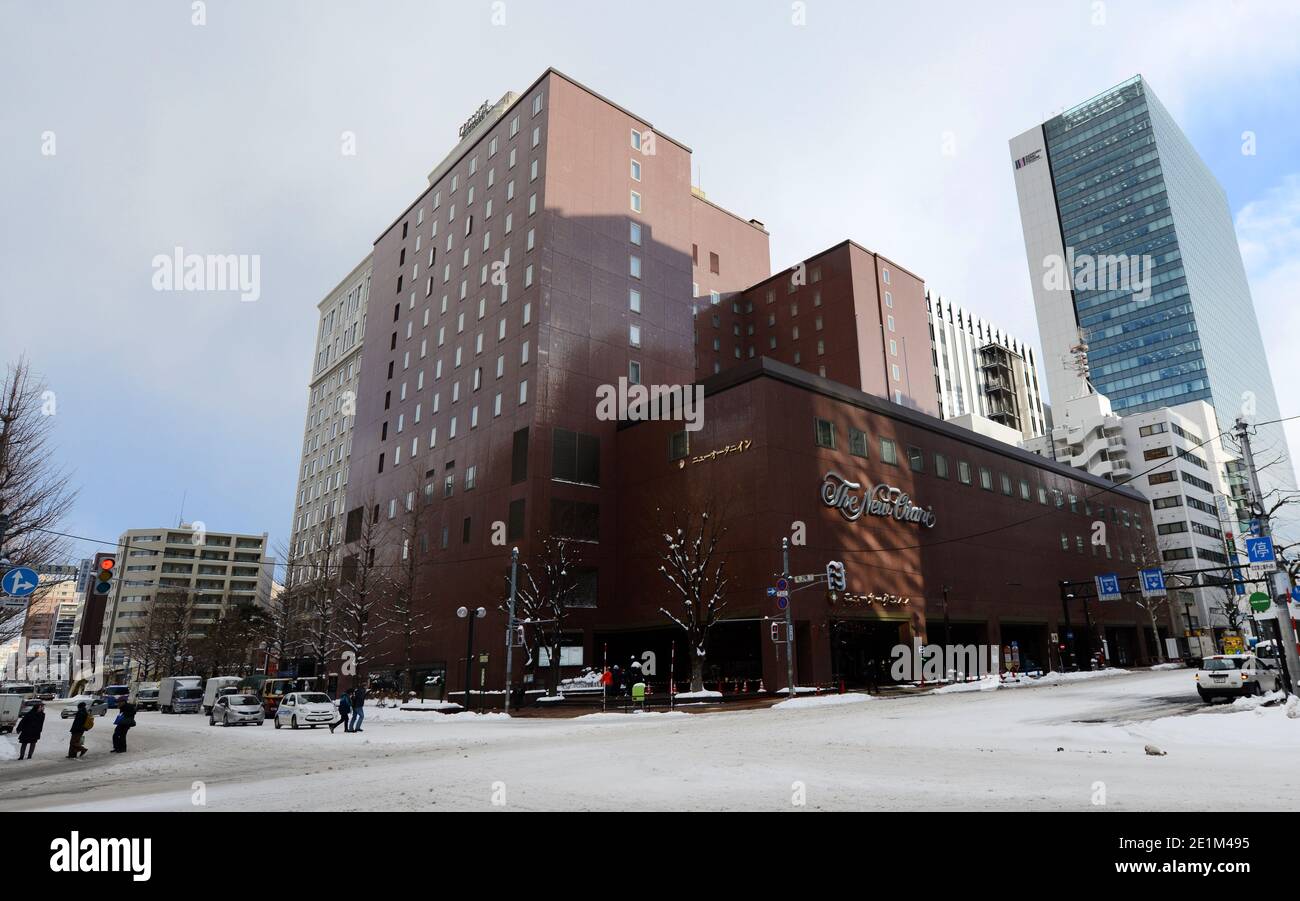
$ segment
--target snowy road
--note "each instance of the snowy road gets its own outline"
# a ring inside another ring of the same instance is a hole
[[[811,809],[1091,809],[1103,783],[1107,809],[1216,810],[1255,793],[1264,770],[1284,809],[1300,809],[1300,775],[1288,776],[1300,751],[1300,719],[1289,719],[1283,709],[1199,706],[1189,670],[1167,670],[1052,685],[883,699],[837,697],[798,701],[798,707],[702,714],[598,715],[575,719],[521,719],[367,710],[366,732],[358,735],[265,727],[210,728],[203,717],[142,714],[126,757],[109,754],[109,722],[87,735],[91,753],[81,761],[65,760],[67,723],[51,715],[34,761],[0,760],[0,810],[424,810],[493,809],[494,794],[506,810],[568,809],[793,809],[799,782]],[[13,736],[3,737],[0,754],[17,756]],[[203,783],[205,805],[194,804],[195,782]],[[1167,756],[1147,756],[1146,744],[1158,745]]]

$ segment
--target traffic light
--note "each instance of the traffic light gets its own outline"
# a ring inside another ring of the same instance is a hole
[[[111,591],[116,561],[113,555],[98,555],[96,569],[96,578],[93,590],[96,595],[107,595]]]
[[[835,592],[842,592],[846,590],[846,572],[844,563],[839,561],[829,561],[826,567],[826,575],[828,590]]]

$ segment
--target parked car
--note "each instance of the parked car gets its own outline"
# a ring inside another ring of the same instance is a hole
[[[130,693],[130,686],[126,684],[107,685],[103,690],[101,695],[107,702],[109,708],[116,708],[128,700]]]
[[[237,676],[215,676],[207,679],[204,685],[202,704],[203,713],[210,716],[217,699],[223,695],[237,693],[242,678]]]
[[[284,696],[280,701],[275,714],[275,728],[280,729],[286,722],[293,730],[304,726],[314,728],[319,725],[329,725],[339,719],[334,702],[325,694],[318,692],[294,692]]]
[[[265,721],[265,714],[260,697],[255,695],[234,693],[218,697],[209,714],[209,725],[221,724],[224,728],[233,725],[262,725]]]
[[[78,704],[84,702],[92,715],[97,716],[104,716],[108,709],[108,703],[105,698],[96,696],[83,694],[69,699],[63,707],[60,716],[64,719],[70,719],[77,711]]]
[[[1251,696],[1277,690],[1281,684],[1280,670],[1272,662],[1251,654],[1235,654],[1231,655],[1214,655],[1203,658],[1201,665],[1195,676],[1198,694],[1205,703],[1212,704],[1215,699],[1220,697]]]

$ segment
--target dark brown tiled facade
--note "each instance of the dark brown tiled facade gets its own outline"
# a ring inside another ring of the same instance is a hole
[[[728,558],[733,577],[728,615],[748,619],[719,629],[713,658],[720,674],[778,680],[770,642],[758,618],[771,612],[762,593],[778,565],[776,548],[795,520],[807,522],[809,540],[794,553],[795,571],[815,571],[833,557],[847,560],[851,590],[911,597],[907,610],[834,610],[808,592],[797,597],[801,678],[827,681],[841,670],[829,651],[862,621],[900,623],[906,635],[921,632],[940,584],[950,584],[950,620],[995,642],[1023,624],[1026,636],[1054,627],[1061,608],[1054,581],[1120,568],[1092,555],[1015,546],[1061,532],[1087,536],[1087,517],[958,484],[957,459],[1083,496],[1082,478],[907,410],[936,411],[922,279],[848,241],[806,263],[806,280],[788,291],[789,273],[772,278],[763,225],[731,215],[692,191],[690,151],[630,113],[551,69],[509,106],[376,241],[347,503],[352,519],[374,518],[384,538],[377,564],[399,566],[404,552],[425,562],[419,596],[432,626],[416,642],[419,668],[448,671],[451,688],[460,689],[466,637],[457,606],[489,608],[474,644],[492,655],[487,679],[498,688],[503,682],[504,591],[510,544],[528,560],[543,533],[563,533],[581,542],[584,605],[570,619],[587,666],[669,640],[655,536],[645,537],[646,510],[683,503],[683,485],[700,485],[741,500]],[[900,465],[893,480],[940,514],[924,538],[950,541],[941,548],[886,550],[898,536],[872,522],[843,523],[818,501],[824,470],[834,462],[851,478],[867,481],[880,452],[872,445],[865,461],[814,445],[813,419],[834,419],[842,443],[853,420],[873,441],[893,433],[901,456],[909,443],[952,457],[953,475],[946,483]],[[692,455],[744,439],[752,444],[736,458],[681,467],[668,456],[671,423],[620,424],[596,418],[596,389],[625,378],[661,385],[687,384],[710,375],[704,430],[690,435]],[[1048,518],[1032,526],[958,542],[967,528],[1031,510]],[[797,348],[800,369],[751,379],[771,355],[791,364]],[[397,641],[390,641],[372,672],[398,667]],[[428,514],[412,529],[406,505],[427,497]],[[1115,503],[1138,510],[1143,503],[1125,493]],[[492,541],[497,522],[507,532],[505,546]],[[862,392],[901,400],[902,407],[869,398]]]

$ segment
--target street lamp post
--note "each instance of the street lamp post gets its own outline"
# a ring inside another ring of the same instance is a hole
[[[471,612],[466,606],[460,606],[457,611],[457,617],[468,620],[465,680],[465,710],[470,710],[471,685],[472,677],[474,620],[486,617],[486,608],[480,607]]]

